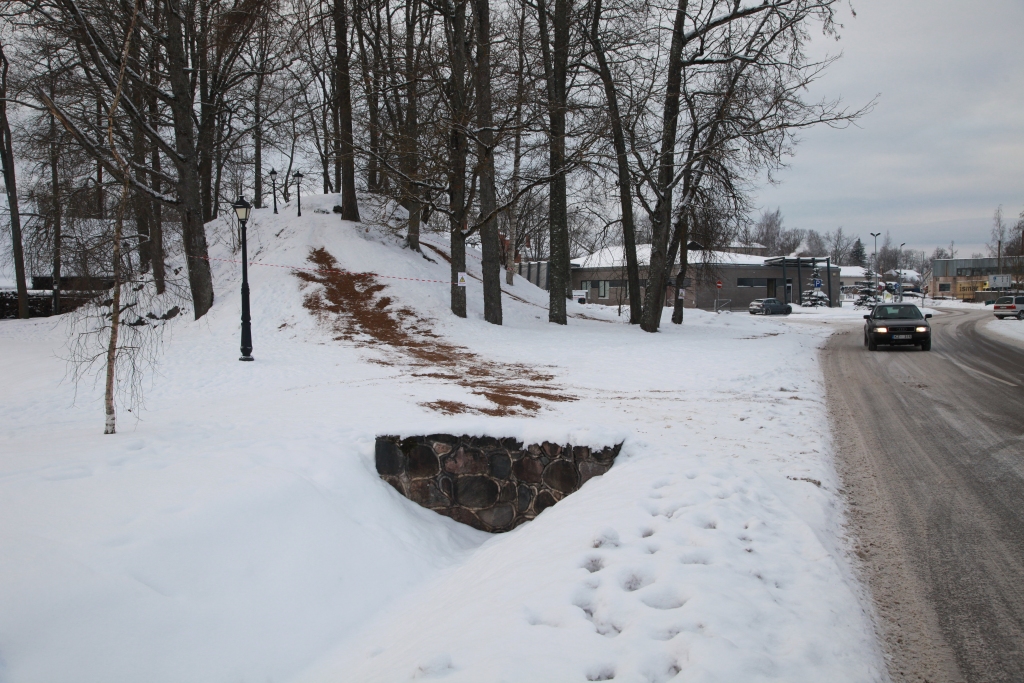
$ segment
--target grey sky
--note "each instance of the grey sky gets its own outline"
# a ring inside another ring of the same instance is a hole
[[[1024,50],[1019,49],[1021,29],[1024,25],[1024,4],[1018,0],[853,0],[854,18],[847,3],[839,15],[844,26],[840,41],[817,39],[814,48],[821,53],[842,51],[843,57],[812,90],[813,97],[841,97],[856,107],[879,95],[877,107],[856,126],[844,130],[818,129],[805,132],[790,165],[778,175],[781,185],[763,188],[756,201],[761,208],[781,208],[787,226],[827,231],[840,226],[872,243],[868,233],[889,230],[895,243],[930,251],[955,239],[960,257],[986,248],[994,210],[1000,203],[1011,226],[1024,206]]]

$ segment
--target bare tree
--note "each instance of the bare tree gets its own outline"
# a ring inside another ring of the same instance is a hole
[[[14,144],[8,114],[9,76],[9,63],[3,41],[3,27],[0,25],[0,165],[2,169],[8,206],[9,221],[12,239],[12,252],[15,268],[15,275],[18,294],[18,313],[20,318],[28,318],[28,296],[22,235],[22,229],[16,178]]]
[[[833,232],[826,233],[824,237],[825,245],[829,256],[833,265],[847,265],[853,244],[853,238],[845,234],[842,225]]]

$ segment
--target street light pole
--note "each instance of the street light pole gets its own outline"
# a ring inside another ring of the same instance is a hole
[[[879,295],[878,294],[878,273],[877,250],[877,237],[882,233],[878,232],[879,233],[869,233],[874,239],[874,254],[873,258],[874,262],[874,270],[876,275],[875,280],[875,296]]]
[[[296,181],[296,191],[298,211],[298,217],[301,217],[301,181],[304,176],[300,171],[293,172],[293,177]]]
[[[897,260],[898,274],[899,296],[899,300],[902,304],[903,300],[903,293],[902,270],[903,270],[902,263],[902,249],[905,245],[905,243],[901,243],[899,247]]]
[[[278,210],[276,196],[276,178],[278,174],[273,167],[269,173],[269,175],[272,181],[273,207],[273,213],[278,215]]]
[[[252,205],[247,202],[241,194],[232,206],[240,222],[242,253],[242,277],[241,300],[242,305],[241,322],[241,354],[240,361],[253,361],[252,353],[252,340],[251,335],[249,289],[247,277],[247,253],[246,224],[249,217]]]

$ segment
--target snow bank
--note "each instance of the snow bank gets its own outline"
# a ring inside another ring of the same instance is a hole
[[[994,318],[982,327],[985,332],[991,333],[1003,339],[1019,343],[1024,342],[1024,322],[1013,318],[1007,318],[1002,320],[998,320]]]
[[[827,329],[741,314],[719,315],[687,310],[685,323],[652,336],[615,321],[614,310],[571,304],[569,326],[546,323],[546,293],[518,278],[504,301],[504,327],[483,323],[480,282],[470,279],[468,320],[447,313],[449,264],[427,248],[431,261],[401,248],[387,233],[342,222],[328,213],[338,197],[304,197],[304,218],[257,209],[250,232],[254,363],[238,363],[238,258],[214,239],[216,303],[204,320],[177,320],[141,416],[121,412],[119,435],[103,436],[99,386],[64,383],[63,326],[53,319],[0,322],[0,540],[0,681],[396,681],[432,677],[455,681],[713,680],[866,681],[884,680],[884,667],[844,551],[841,514],[816,355]],[[615,468],[524,526],[498,537],[480,533],[414,505],[378,479],[373,466],[373,436],[395,432],[491,435],[602,446],[626,441]],[[301,306],[305,292],[289,267],[304,267],[314,247],[324,247],[346,268],[409,279],[379,278],[394,309],[412,309],[443,339],[498,364],[536,368],[573,401],[545,401],[533,415],[493,416],[474,413],[487,399],[387,347],[359,338],[337,340]],[[426,407],[441,400],[462,403],[470,412],[448,416]],[[470,273],[479,277],[479,262],[470,257]]]

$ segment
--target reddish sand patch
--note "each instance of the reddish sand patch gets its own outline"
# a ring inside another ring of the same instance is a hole
[[[554,378],[522,364],[504,364],[486,360],[465,348],[446,342],[433,332],[429,321],[407,308],[394,309],[392,298],[380,294],[387,288],[369,273],[354,273],[338,270],[336,259],[322,248],[311,250],[308,260],[318,267],[316,272],[296,271],[294,275],[308,284],[318,285],[304,296],[304,306],[337,335],[335,339],[385,349],[395,355],[382,363],[392,365],[402,364],[430,370],[411,375],[450,382],[466,388],[490,402],[492,406],[474,407],[455,401],[441,400],[420,404],[447,414],[476,413],[491,415],[526,415],[536,413],[543,405],[542,401],[555,402],[576,400],[549,383]]]

